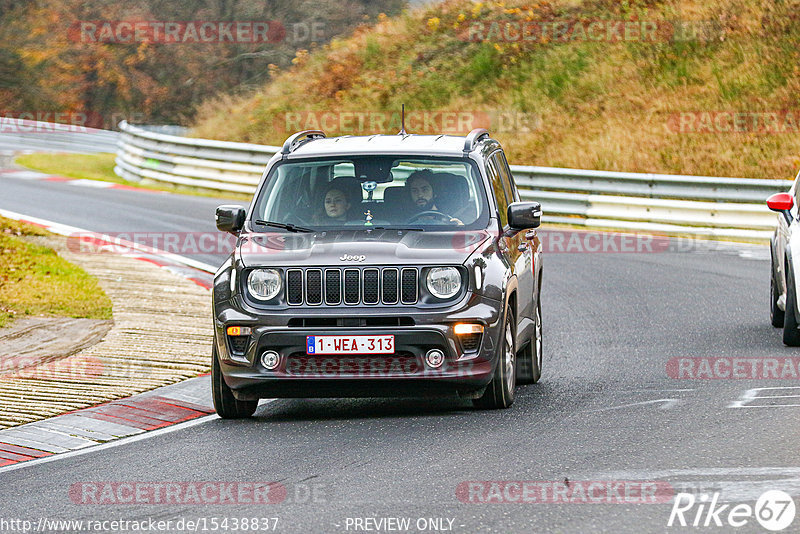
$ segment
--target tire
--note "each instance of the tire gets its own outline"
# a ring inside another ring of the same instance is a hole
[[[224,419],[238,419],[247,418],[253,415],[256,410],[258,405],[258,401],[241,401],[236,399],[231,390],[225,382],[221,372],[215,340],[212,355],[212,371],[211,375],[213,403],[216,411],[219,416]]]
[[[521,352],[518,358],[517,367],[517,383],[522,384],[534,384],[538,382],[541,377],[543,357],[542,338],[541,300],[537,298],[537,304],[535,312],[534,338],[526,346]]]
[[[774,258],[771,262],[770,293],[770,319],[773,327],[779,328],[784,326],[785,316],[784,311],[779,308],[777,303],[779,296],[775,275],[776,272]]]
[[[499,356],[493,377],[481,397],[472,401],[476,407],[487,409],[504,409],[513,405],[516,382],[516,371],[515,320],[511,310],[506,309],[502,340],[501,352]]]
[[[791,271],[790,265],[787,260],[786,265],[786,286],[787,290],[785,311],[784,315],[783,332],[783,341],[786,346],[800,346],[800,330],[798,330],[798,326],[796,318],[796,310],[797,306],[795,292],[795,287],[794,278]]]

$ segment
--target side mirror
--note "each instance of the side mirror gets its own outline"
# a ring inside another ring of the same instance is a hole
[[[507,211],[508,222],[510,227],[516,229],[523,229],[538,228],[541,223],[541,219],[542,211],[540,203],[531,201],[529,202],[515,202],[509,205]]]
[[[771,196],[767,199],[767,204],[769,209],[783,214],[788,224],[791,224],[792,218],[790,211],[794,204],[793,197],[788,193],[778,193]]]
[[[224,205],[216,208],[215,219],[217,229],[221,231],[236,234],[243,228],[246,215],[245,209],[240,206],[232,205]]]
[[[771,196],[767,199],[767,204],[770,209],[777,212],[781,212],[790,210],[793,206],[793,197],[788,193],[778,193]]]

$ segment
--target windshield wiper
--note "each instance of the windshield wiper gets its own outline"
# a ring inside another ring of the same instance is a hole
[[[262,225],[284,229],[293,232],[304,232],[306,233],[315,232],[315,230],[299,226],[289,223],[282,223],[270,221],[258,220],[253,221],[257,224]]]

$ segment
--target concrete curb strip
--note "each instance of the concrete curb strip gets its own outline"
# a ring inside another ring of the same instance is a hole
[[[73,254],[67,251],[65,241],[55,238],[39,238],[69,261],[77,264],[96,277],[112,301],[114,313],[114,326],[100,343],[41,368],[26,369],[15,374],[6,373],[0,381],[0,428],[7,428],[139,393],[209,372],[212,337],[208,290],[185,278],[149,262],[111,254]]]
[[[0,431],[0,470],[19,468],[20,464],[34,460],[46,461],[55,455],[81,451],[120,439],[138,436],[151,431],[209,416],[213,411],[210,395],[210,377],[203,376],[135,396],[80,410],[48,419]]]

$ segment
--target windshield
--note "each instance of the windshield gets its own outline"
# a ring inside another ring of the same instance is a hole
[[[280,163],[273,168],[258,197],[251,218],[256,229],[286,225],[308,229],[326,229],[364,227],[433,230],[448,228],[471,229],[484,227],[488,221],[485,192],[477,168],[471,160],[397,156],[351,156],[338,158],[314,159]]]

